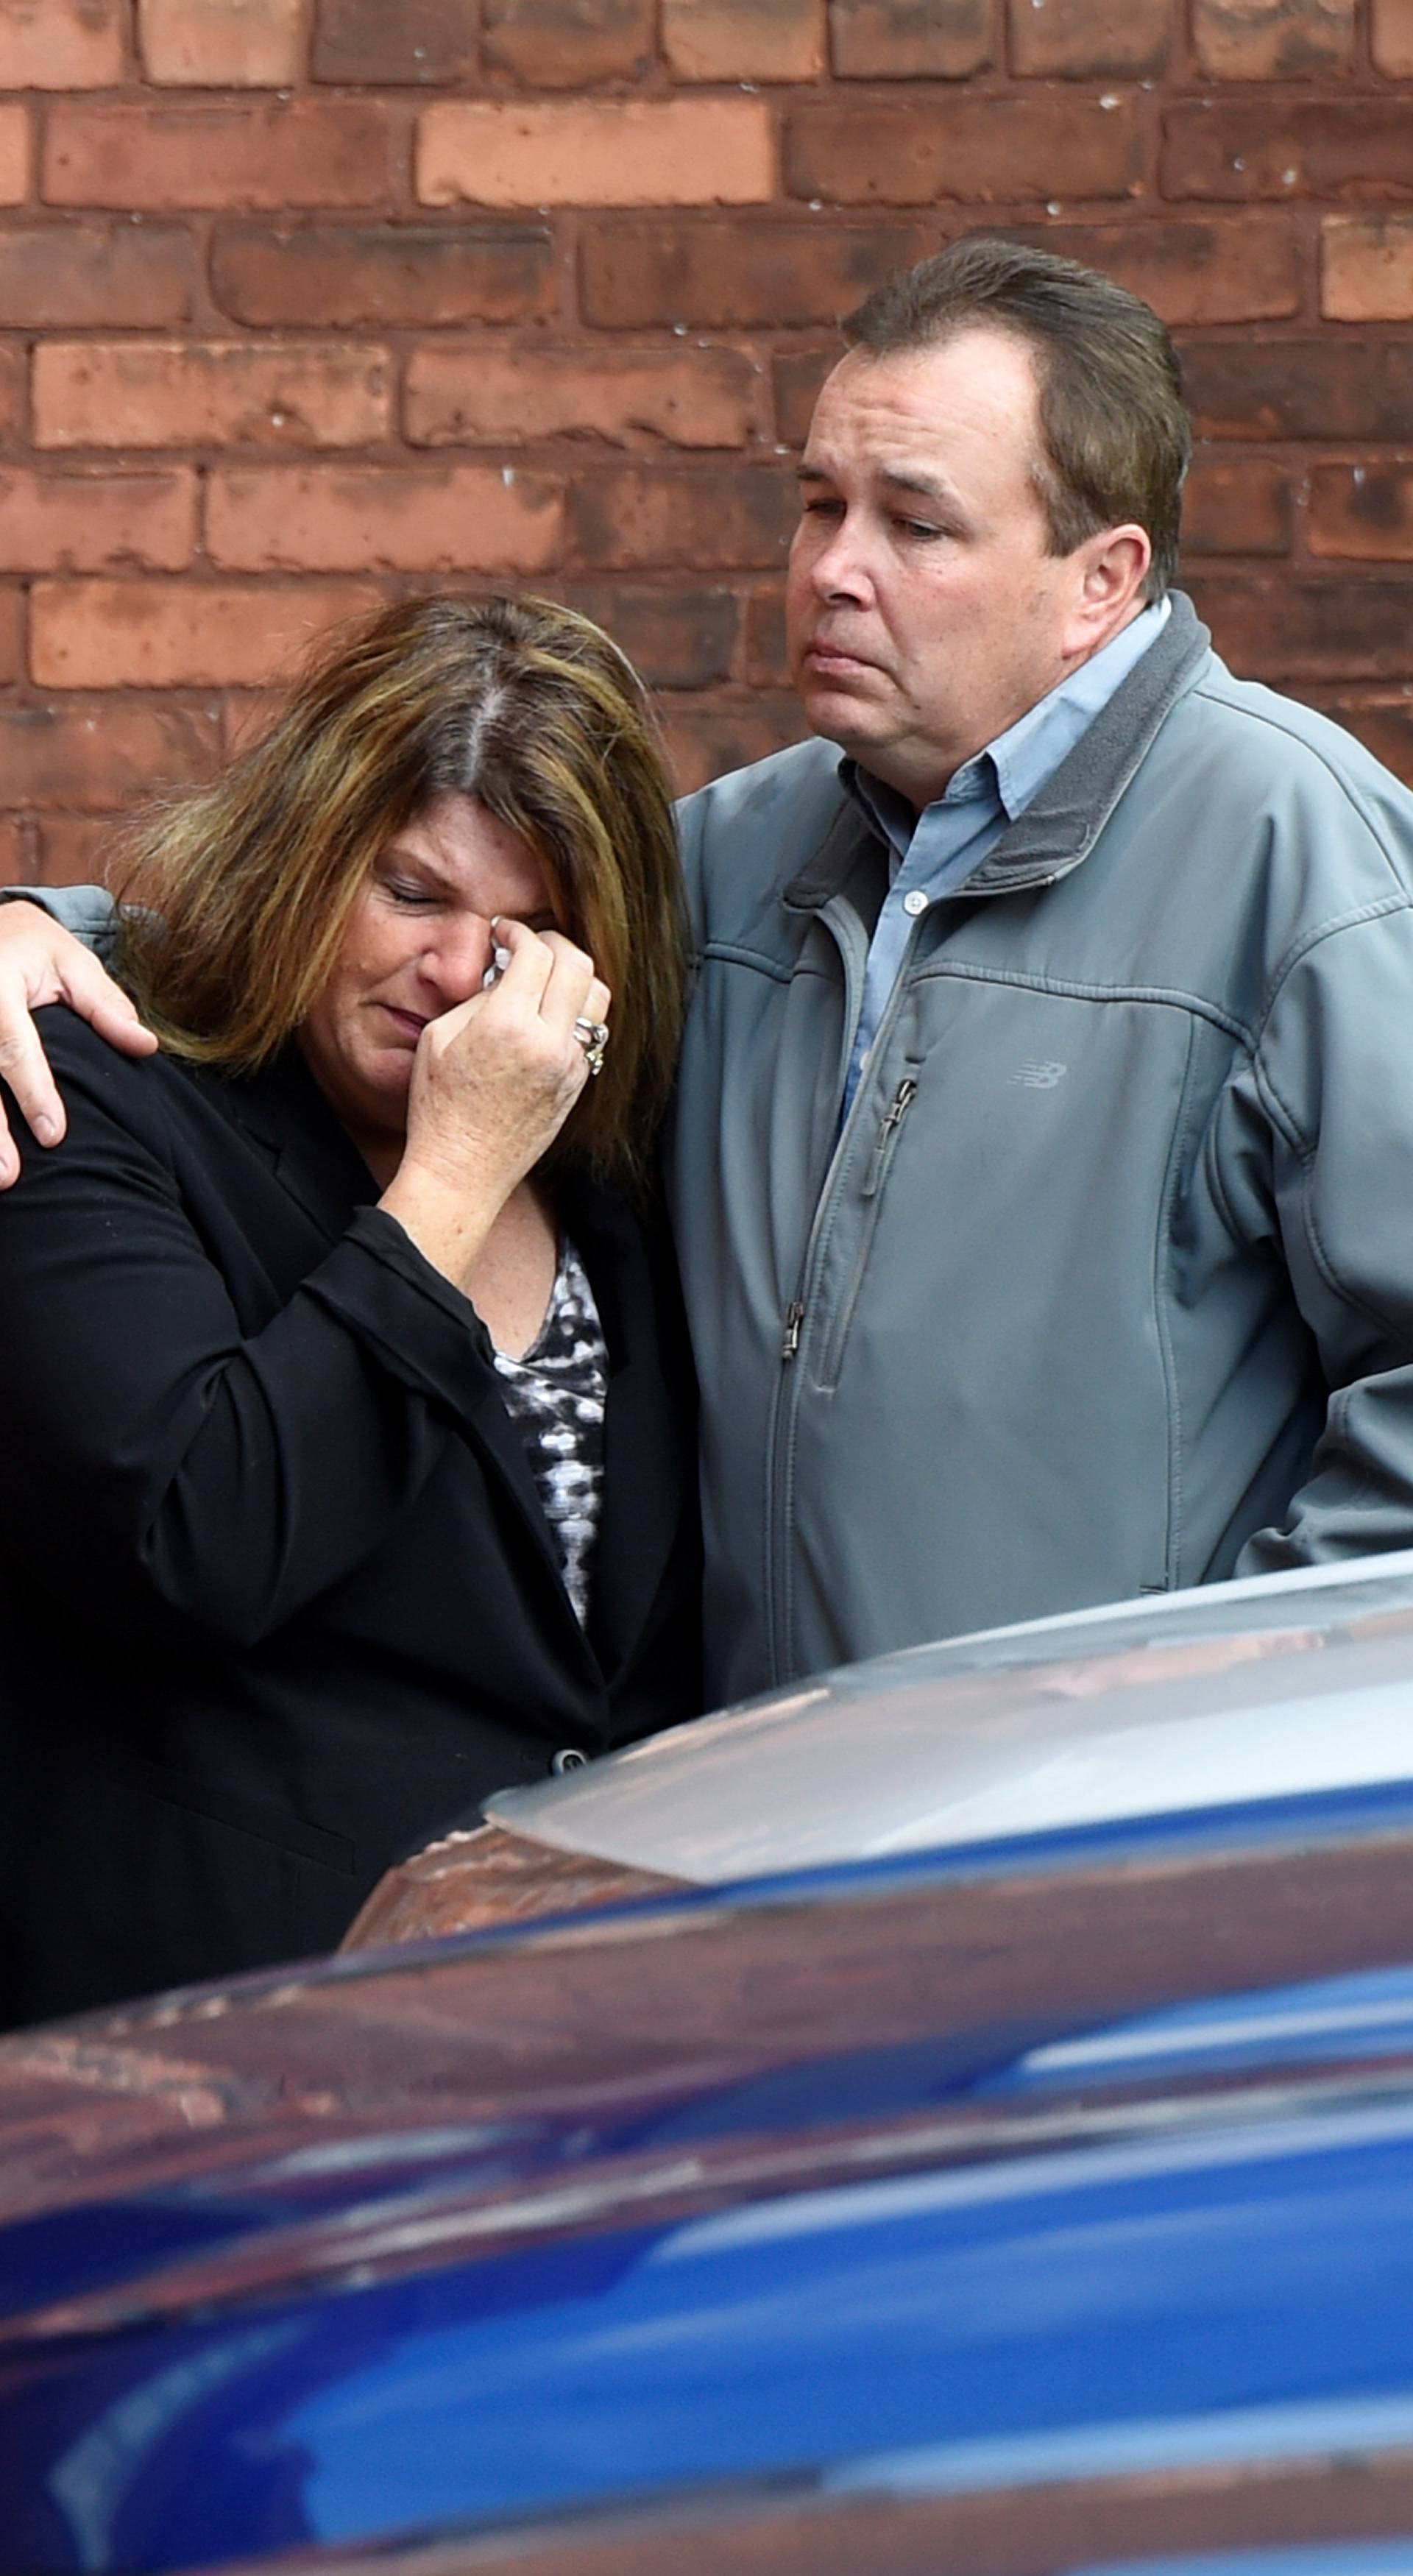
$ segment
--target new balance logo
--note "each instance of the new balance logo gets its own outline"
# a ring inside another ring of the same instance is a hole
[[[1053,1060],[1025,1062],[1010,1079],[1024,1086],[1039,1090],[1051,1090],[1057,1087],[1069,1069],[1065,1063]]]

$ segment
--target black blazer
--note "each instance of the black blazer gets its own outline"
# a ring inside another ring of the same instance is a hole
[[[567,1175],[559,1204],[593,1284],[610,1350],[604,1493],[589,1634],[578,1628],[480,1319],[373,1201],[376,1185],[296,1053],[249,1079],[121,1058],[59,1006],[44,1014],[46,1043],[69,1111],[69,1139],[57,1150],[26,1149],[22,1179],[0,1202],[0,2016],[27,2020],[328,1947],[389,1861],[500,1786],[542,1778],[560,1747],[599,1751],[699,1709],[694,1433],[689,1362],[669,1254],[619,1199]]]

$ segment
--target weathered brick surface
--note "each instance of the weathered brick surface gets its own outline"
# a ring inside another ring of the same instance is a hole
[[[1413,121],[1405,100],[1285,97],[1256,103],[1248,100],[1170,109],[1160,167],[1160,185],[1167,196],[1244,202],[1256,199],[1338,199],[1349,195],[1413,199]]]
[[[1312,555],[1368,561],[1413,560],[1413,466],[1406,464],[1330,464],[1317,467],[1311,475],[1309,502],[1309,544]]]
[[[1183,217],[1120,224],[1005,227],[1008,236],[1040,244],[1113,276],[1154,307],[1171,327],[1284,319],[1299,313],[1306,293],[1301,246],[1280,221],[1267,215],[1225,217],[1205,222]]]
[[[607,79],[629,78],[652,67],[654,28],[653,0],[483,0],[487,66],[530,88],[573,90]]]
[[[1390,79],[1413,78],[1413,0],[1371,0],[1371,56],[1376,69]]]
[[[491,101],[432,105],[418,119],[415,187],[423,204],[525,207],[560,205],[629,207],[764,203],[774,186],[774,148],[768,111],[758,99],[683,99],[507,104]]]
[[[814,81],[825,70],[824,0],[777,0],[766,9],[756,0],[662,0],[662,35],[666,66],[675,77],[691,82],[745,80],[764,82]]]
[[[179,571],[193,559],[197,489],[190,469],[98,471],[60,470],[38,473],[8,464],[0,468],[0,572]]]
[[[1174,21],[1168,0],[1008,0],[1010,61],[1021,74],[1068,78],[1091,78],[1104,75],[1135,76],[1159,71],[1166,61]]]
[[[520,321],[553,309],[556,291],[552,237],[544,228],[518,224],[499,226],[354,226],[281,232],[273,229],[233,228],[217,235],[211,255],[211,291],[216,304],[230,319],[250,325],[284,327],[378,324],[409,329]]]
[[[586,322],[604,328],[660,325],[717,328],[764,326],[787,328],[837,321],[892,270],[931,247],[922,231],[898,227],[758,225],[738,221],[689,226],[679,223],[604,226],[588,230],[581,249],[581,304]]]
[[[1198,450],[1183,498],[1183,546],[1185,556],[1213,554],[1251,556],[1285,555],[1292,542],[1293,512],[1290,479],[1280,466],[1263,458],[1218,456]]]
[[[184,229],[84,222],[63,226],[23,224],[0,230],[0,329],[37,330],[103,325],[141,327],[182,324],[191,317],[200,291],[197,247]]]
[[[206,542],[211,561],[223,570],[442,573],[466,570],[538,573],[559,558],[563,510],[561,487],[545,477],[513,469],[440,465],[411,470],[353,466],[233,467],[213,472],[207,493]]]
[[[474,77],[478,56],[479,28],[476,0],[371,0],[318,0],[312,62],[315,80],[343,84],[391,84],[417,86],[460,83]]]
[[[359,446],[385,439],[391,426],[391,366],[385,349],[343,342],[262,347],[244,343],[89,341],[42,343],[33,358],[34,436],[40,448],[151,448],[249,445],[300,448]]]
[[[796,197],[846,205],[1010,204],[1032,192],[1034,171],[1044,170],[1047,187],[1062,198],[1123,198],[1139,185],[1142,173],[1142,125],[1135,101],[1123,97],[1083,98],[1046,93],[982,101],[920,100],[905,105],[802,107],[788,121],[785,161],[786,187]]]
[[[214,710],[140,699],[117,703],[77,698],[58,702],[0,706],[0,772],[5,800],[16,806],[104,812],[158,786],[192,781],[208,774],[219,751],[219,723]]]
[[[830,55],[835,73],[846,79],[960,79],[987,67],[994,57],[993,0],[829,0]]]
[[[30,673],[39,687],[102,690],[265,685],[328,628],[367,613],[379,596],[368,581],[255,583],[202,581],[93,579],[37,582],[30,598]]]
[[[1262,440],[1407,441],[1413,422],[1413,341],[1356,342],[1333,353],[1328,342],[1308,333],[1293,338],[1187,340],[1181,350],[1185,390],[1199,431],[1213,438]]]
[[[68,884],[120,883],[125,869],[120,834],[116,815],[86,816],[58,813],[39,817],[33,826],[33,865],[17,871],[4,882],[56,886]]]
[[[845,314],[883,275],[976,226],[1039,242],[1110,271],[1178,328],[1200,438],[1187,498],[1184,560],[1232,663],[1308,693],[1413,775],[1413,7],[1405,0],[1001,0],[0,0],[0,871],[83,872],[112,847],[113,817],[151,782],[195,773],[267,714],[287,651],[371,598],[426,583],[544,588],[605,621],[659,690],[685,782],[798,735],[785,658],[781,567],[795,508],[790,469]]]
[[[1192,41],[1201,69],[1218,79],[1262,80],[1301,77],[1346,70],[1353,64],[1356,38],[1355,0],[1194,0]]]
[[[570,544],[577,559],[592,566],[677,565],[707,569],[780,565],[798,511],[794,477],[770,468],[704,469],[690,475],[657,465],[610,470],[581,478],[570,499]]]
[[[1324,315],[1338,322],[1403,321],[1413,316],[1413,217],[1331,217],[1323,224],[1321,304]]]
[[[121,81],[125,74],[125,0],[0,0],[0,89],[60,91],[109,87]]]
[[[473,344],[425,345],[409,359],[406,381],[406,435],[416,445],[514,445],[519,439],[591,438],[619,446],[743,447],[760,426],[765,407],[762,371],[743,353],[722,349],[611,351],[586,355],[582,348],[516,348],[493,354]]]
[[[164,211],[178,209],[359,207],[377,203],[391,193],[391,160],[388,112],[380,101],[316,100],[231,105],[62,104],[51,111],[42,163],[41,194],[48,205]]]
[[[306,49],[304,0],[138,0],[138,37],[143,69],[148,80],[156,84],[186,87],[280,87],[300,79]]]

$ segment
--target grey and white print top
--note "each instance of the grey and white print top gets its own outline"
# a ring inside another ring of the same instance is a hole
[[[520,1359],[494,1351],[507,1409],[519,1429],[556,1549],[565,1586],[581,1626],[587,1622],[593,1554],[601,1513],[607,1349],[592,1289],[575,1248],[565,1238],[546,1318],[536,1339]]]

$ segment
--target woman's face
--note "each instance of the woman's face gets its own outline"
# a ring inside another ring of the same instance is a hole
[[[528,845],[467,795],[448,792],[433,799],[386,845],[354,907],[331,974],[299,1033],[303,1052],[321,1088],[365,1153],[403,1138],[413,1061],[423,1026],[479,991],[493,954],[491,918],[505,914],[541,931],[558,926],[543,863]]]

